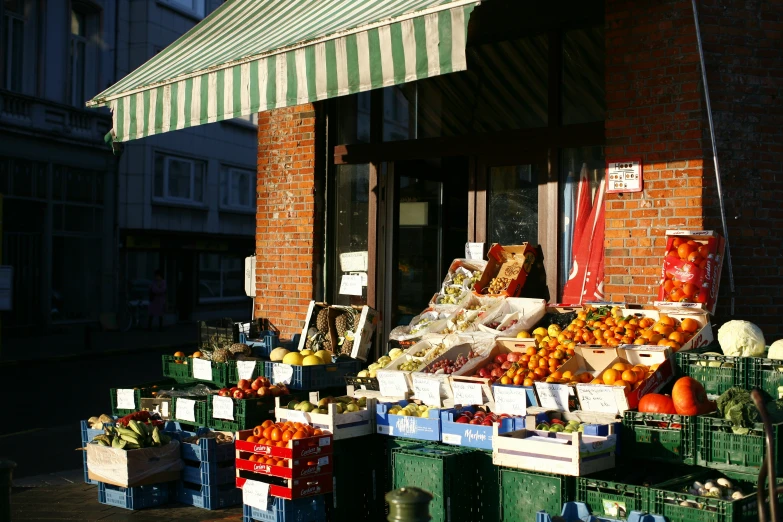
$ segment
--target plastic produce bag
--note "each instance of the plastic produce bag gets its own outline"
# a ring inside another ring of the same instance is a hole
[[[531,331],[545,315],[546,305],[544,299],[514,298],[508,298],[503,305],[489,321],[483,321],[478,327],[479,331],[497,336],[514,337],[521,331]],[[492,323],[498,323],[493,328]]]

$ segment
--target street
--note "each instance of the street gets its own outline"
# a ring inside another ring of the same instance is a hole
[[[66,360],[40,360],[34,363],[0,366],[0,378],[5,393],[3,421],[0,425],[0,456],[5,456],[18,463],[13,478],[20,478],[82,467],[82,453],[78,451],[81,441],[79,421],[103,413],[111,414],[109,388],[128,387],[163,378],[161,374],[161,355],[168,352],[163,350],[141,351],[137,354],[102,355],[98,357]]]

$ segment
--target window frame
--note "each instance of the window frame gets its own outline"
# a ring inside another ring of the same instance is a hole
[[[235,302],[239,302],[250,298],[245,295],[231,296],[224,296],[224,260],[228,257],[234,258],[236,256],[229,256],[221,252],[199,251],[198,266],[198,271],[199,275],[197,289],[198,287],[198,304],[224,303]],[[202,260],[201,259],[202,255],[217,255],[219,260],[219,264],[220,296],[216,297],[202,297],[200,292],[201,284],[201,276],[200,278]],[[243,265],[240,262],[240,271],[244,273]]]
[[[24,12],[20,13],[9,11],[3,8],[2,10],[3,20],[2,18],[3,27],[0,33],[3,37],[5,50],[2,57],[3,75],[3,80],[2,87],[8,91],[22,93],[25,86],[23,80],[24,76],[26,48],[25,42],[26,36],[27,21]],[[22,36],[21,63],[20,68],[22,72],[19,78],[19,82],[18,86],[12,85],[13,49],[12,40],[14,32],[12,29],[15,21],[22,23]],[[24,10],[24,2],[22,2],[22,10]]]
[[[256,188],[257,180],[257,172],[251,169],[228,164],[220,164],[220,171],[219,209],[222,211],[245,212],[255,214],[257,207],[257,192]],[[247,206],[231,203],[231,180],[234,174],[247,174],[249,178],[248,192],[251,196]],[[228,202],[224,204],[224,195],[228,195]]]
[[[189,158],[164,152],[156,151],[153,154],[153,170],[152,199],[153,203],[182,205],[200,208],[206,207],[205,197],[208,166],[208,162],[193,158]],[[174,160],[185,163],[189,163],[191,167],[190,172],[190,198],[182,198],[168,195],[169,165],[169,160]],[[157,159],[159,155],[163,158],[163,195],[159,196],[155,194],[156,186],[156,181],[159,174],[157,170]],[[196,186],[195,175],[195,166],[198,164],[203,167],[201,183],[201,189],[202,200],[200,201],[193,198]]]
[[[87,90],[87,81],[88,73],[87,66],[89,50],[89,36],[90,14],[84,11],[78,9],[72,5],[71,8],[71,19],[76,14],[81,16],[83,20],[84,34],[74,34],[71,28],[69,32],[69,74],[70,78],[69,85],[71,106],[82,107],[86,99],[79,100],[79,98],[85,98]],[[83,46],[82,64],[81,93],[78,93],[76,87],[78,75],[76,73],[76,60],[79,54],[74,52],[78,45]]]
[[[195,3],[195,7],[188,7],[182,4],[182,0],[157,0],[158,3],[182,14],[200,20],[206,17],[206,4],[207,0],[190,0],[191,6]]]

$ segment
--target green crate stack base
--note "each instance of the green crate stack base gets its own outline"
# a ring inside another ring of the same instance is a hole
[[[207,426],[215,430],[236,432],[240,430],[251,429],[260,424],[265,420],[275,420],[275,404],[274,397],[260,399],[256,399],[234,400],[234,404],[233,421],[228,420],[213,418],[212,400],[207,400]]]
[[[475,486],[477,490],[479,511],[481,518],[475,519],[489,522],[501,520],[501,508],[500,467],[495,465],[492,460],[492,451],[478,450],[476,453],[477,464],[478,462]]]
[[[750,369],[750,364],[747,360],[752,358],[704,355],[702,349],[697,352],[690,351],[676,352],[677,365],[683,375],[692,377],[703,385],[708,395],[720,395],[728,389],[735,386],[747,388]],[[732,363],[732,367],[717,367],[709,366],[710,362]]]
[[[757,474],[766,453],[765,441],[763,424],[757,423],[748,434],[736,434],[731,431],[731,423],[724,419],[714,414],[698,417],[698,441],[697,464],[710,468],[740,473]],[[776,465],[776,472],[780,473],[783,469],[781,462],[783,455],[783,436],[781,432],[783,424],[773,424],[773,444],[775,449]]]
[[[783,364],[780,360],[773,359],[750,357],[749,362],[750,368],[748,372],[748,384],[747,389],[758,388],[764,391],[773,399],[777,399],[782,396],[779,387],[783,387],[783,373],[776,369]]]
[[[696,464],[696,434],[697,430],[696,417],[649,413],[628,410],[624,412],[622,440],[623,455],[635,458],[673,463],[692,465]],[[679,428],[672,428],[671,425],[679,425]],[[664,426],[660,423],[665,423],[670,426]]]
[[[227,364],[227,372],[228,383],[233,385],[238,383],[240,379],[237,366],[236,361],[229,361]],[[260,360],[256,362],[255,369],[253,373],[253,377],[249,380],[252,381],[259,377],[265,377],[265,361]]]
[[[377,443],[383,450],[382,462],[383,468],[383,475],[380,482],[383,492],[385,493],[393,490],[393,455],[394,451],[404,448],[422,447],[430,444],[420,440],[392,437],[375,434]]]
[[[548,513],[559,514],[564,503],[573,500],[575,495],[575,478],[570,476],[507,468],[500,468],[500,482],[502,517],[503,522],[530,522],[536,520],[536,514],[540,509]]]
[[[477,522],[485,519],[480,511],[475,471],[478,464],[478,450],[443,445],[441,446],[430,445],[417,448],[401,448],[393,452],[394,489],[405,487],[416,487],[426,490],[434,496],[430,504],[430,513],[433,522]]]
[[[180,419],[176,417],[176,403],[179,398],[177,397],[172,397],[172,416],[170,420],[176,421],[182,423],[190,424],[197,427],[207,426],[207,399],[199,400],[195,398],[189,398],[195,401],[194,412],[195,422],[188,420]]]
[[[651,512],[665,516],[667,521],[688,522],[755,522],[759,521],[756,493],[748,494],[756,491],[757,477],[746,475],[720,472],[713,470],[699,469],[690,475],[682,476],[650,487],[650,499],[649,506]],[[715,479],[724,474],[729,478],[745,492],[746,496],[738,500],[725,500],[691,495],[683,492],[695,481],[703,482],[710,479]],[[701,504],[702,508],[679,505],[682,500],[692,500]],[[674,502],[666,499],[675,498]],[[779,495],[779,502],[783,495]]]
[[[383,478],[383,454],[380,437],[374,435],[364,436],[334,441],[333,493],[326,495],[326,507],[327,519],[336,521],[384,520],[384,493],[379,486]]]
[[[173,379],[177,382],[182,383],[190,383],[194,381],[190,375],[190,368],[188,364],[184,364],[191,358],[187,357],[176,357],[172,355],[162,355],[162,372],[163,376]]]

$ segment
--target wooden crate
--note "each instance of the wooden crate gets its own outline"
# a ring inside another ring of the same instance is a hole
[[[368,435],[375,433],[376,399],[368,398],[366,407],[356,412],[342,413],[337,413],[334,403],[327,406],[328,410],[327,414],[307,413],[296,410],[290,410],[283,406],[278,396],[276,402],[275,415],[277,422],[284,422],[289,420],[293,422],[303,422],[331,433],[334,440],[338,440]],[[317,400],[317,393],[311,399]]]

